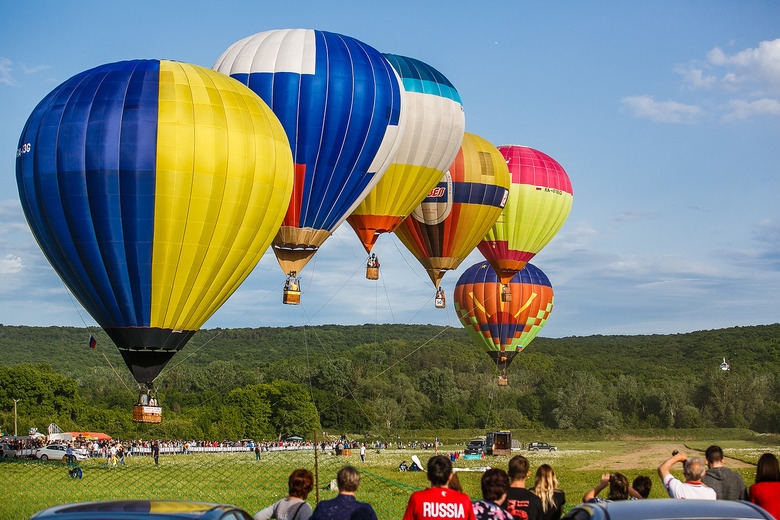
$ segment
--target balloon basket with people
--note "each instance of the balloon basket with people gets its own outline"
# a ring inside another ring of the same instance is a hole
[[[283,291],[283,297],[282,301],[284,304],[295,305],[299,305],[301,297],[300,286],[300,280],[295,271],[293,271],[288,274]]]
[[[443,290],[440,286],[436,291],[435,300],[435,308],[445,308],[446,306],[446,300],[445,295]]]
[[[379,268],[380,266],[378,258],[373,252],[369,257],[367,261],[366,268],[366,279],[373,280],[379,280]]]
[[[151,385],[141,385],[138,402],[133,407],[133,413],[132,418],[133,422],[155,424],[162,422],[162,408],[159,404],[156,392],[152,389]]]

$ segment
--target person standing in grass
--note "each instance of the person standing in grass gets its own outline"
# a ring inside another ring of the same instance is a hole
[[[631,487],[637,492],[640,498],[647,499],[650,494],[652,486],[652,481],[649,476],[638,475],[634,480]]]
[[[521,455],[516,455],[509,460],[508,467],[508,475],[510,479],[510,486],[507,492],[507,496],[502,505],[516,520],[542,520],[543,512],[541,499],[537,495],[526,489],[526,480],[530,475],[528,459]]]
[[[152,453],[154,461],[155,466],[158,466],[159,464],[160,446],[159,441],[155,441],[152,448]]]
[[[719,500],[747,500],[747,491],[745,482],[741,475],[724,466],[724,458],[722,449],[716,445],[711,445],[705,452],[705,457],[708,469],[702,479],[702,483],[714,489]]]
[[[452,464],[449,458],[443,455],[435,455],[427,461],[427,477],[431,485],[428,489],[415,492],[410,496],[403,520],[420,520],[446,518],[453,519],[476,520],[470,497],[463,493],[447,487],[454,474]]]
[[[339,493],[335,498],[319,502],[311,516],[311,520],[377,520],[377,515],[370,504],[357,501],[355,496],[360,483],[360,475],[357,469],[351,466],[344,466],[337,473],[337,484]]]
[[[703,484],[701,480],[705,472],[705,466],[703,461],[698,457],[693,457],[689,459],[683,452],[673,454],[673,455],[658,467],[658,473],[671,498],[688,499],[697,499],[716,500],[717,496],[715,490]],[[671,474],[671,468],[678,462],[683,462],[683,474],[686,480],[684,483],[680,481]]]
[[[780,518],[780,471],[777,458],[771,453],[764,453],[759,459],[756,472],[755,484],[750,487],[749,493],[751,502],[760,506],[776,518]]]
[[[587,492],[583,497],[583,503],[593,502],[594,503],[599,503],[623,500],[629,500],[641,498],[641,495],[628,484],[628,478],[624,475],[620,473],[615,473],[611,474],[603,474],[599,484],[594,488]],[[597,496],[601,491],[609,486],[609,493],[606,499]]]
[[[500,504],[505,502],[510,483],[508,475],[504,470],[496,468],[486,470],[481,479],[481,488],[483,499],[474,501],[472,505],[474,514],[478,520],[513,520],[513,515],[508,511],[502,508]]]
[[[562,490],[558,489],[558,482],[553,468],[547,464],[542,464],[537,470],[535,477],[535,482],[534,487],[531,491],[541,499],[543,512],[542,520],[559,520],[561,517],[565,500],[565,494]]]
[[[305,501],[313,488],[314,478],[311,472],[305,469],[296,469],[290,475],[288,479],[288,496],[266,508],[258,512],[253,516],[254,520],[268,520],[272,518],[279,520],[308,520],[312,515],[312,507]]]

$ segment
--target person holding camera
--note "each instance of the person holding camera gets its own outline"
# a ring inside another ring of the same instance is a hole
[[[697,457],[688,458],[683,452],[675,453],[658,467],[658,473],[668,493],[671,498],[716,500],[717,496],[715,490],[703,484],[701,480],[705,473],[705,466],[704,462],[701,458]],[[679,462],[683,462],[683,474],[686,480],[682,482],[676,478],[671,473],[671,468]]]

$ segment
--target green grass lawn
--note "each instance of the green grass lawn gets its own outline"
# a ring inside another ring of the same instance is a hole
[[[60,462],[5,461],[0,464],[4,485],[4,499],[0,514],[0,520],[25,519],[38,510],[57,503],[120,498],[142,498],[189,499],[233,503],[253,513],[285,496],[287,477],[294,468],[303,467],[315,471],[313,452],[264,453],[261,461],[256,461],[253,454],[203,454],[162,456],[157,468],[150,457],[127,457],[125,466],[109,467],[103,459],[92,459],[81,463],[83,479],[69,478],[66,466]],[[556,441],[558,452],[518,452],[530,459],[532,475],[540,464],[548,463],[555,469],[561,489],[565,490],[568,506],[579,503],[582,496],[599,482],[602,473],[620,471],[631,480],[642,473],[653,478],[652,498],[666,496],[655,469],[670,453],[668,449],[672,444],[690,451],[703,450],[712,443],[720,445],[727,456],[745,462],[739,469],[748,485],[754,481],[755,470],[751,465],[767,450],[780,455],[780,449],[775,438],[723,439],[712,436],[693,440],[665,439],[571,440]],[[372,504],[382,520],[402,517],[410,492],[428,486],[424,472],[398,472],[397,467],[401,460],[411,461],[411,454],[417,454],[423,463],[434,454],[433,450],[384,450],[380,453],[370,450],[363,464],[357,454],[346,457],[318,454],[317,472],[320,486],[308,497],[311,503],[336,495],[328,485],[343,464],[352,464],[363,472],[358,499]],[[464,490],[473,498],[480,498],[480,469],[488,466],[506,469],[509,457],[489,457],[479,460],[458,459],[455,464]],[[463,450],[463,445],[445,445],[440,454]]]

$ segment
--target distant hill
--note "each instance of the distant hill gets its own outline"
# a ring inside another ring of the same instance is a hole
[[[581,370],[607,374],[623,373],[651,379],[660,378],[673,374],[694,374],[719,365],[724,356],[734,369],[780,368],[780,324],[730,328],[669,335],[629,335],[570,337],[556,339],[539,337],[522,353],[520,357],[550,356],[561,370]],[[421,343],[453,342],[478,357],[479,350],[464,329],[429,325],[367,325],[358,326],[326,325],[309,327],[206,329],[199,331],[171,363],[204,366],[215,361],[233,361],[241,363],[267,363],[307,355],[316,355],[325,347],[330,354],[346,352],[363,345],[403,342],[414,348]],[[72,327],[37,327],[0,325],[0,364],[45,363],[64,373],[76,372],[87,367],[106,366],[104,355],[112,362],[122,366],[122,359],[106,334],[100,329],[88,330]],[[90,332],[97,338],[98,348],[92,350],[87,346]]]

